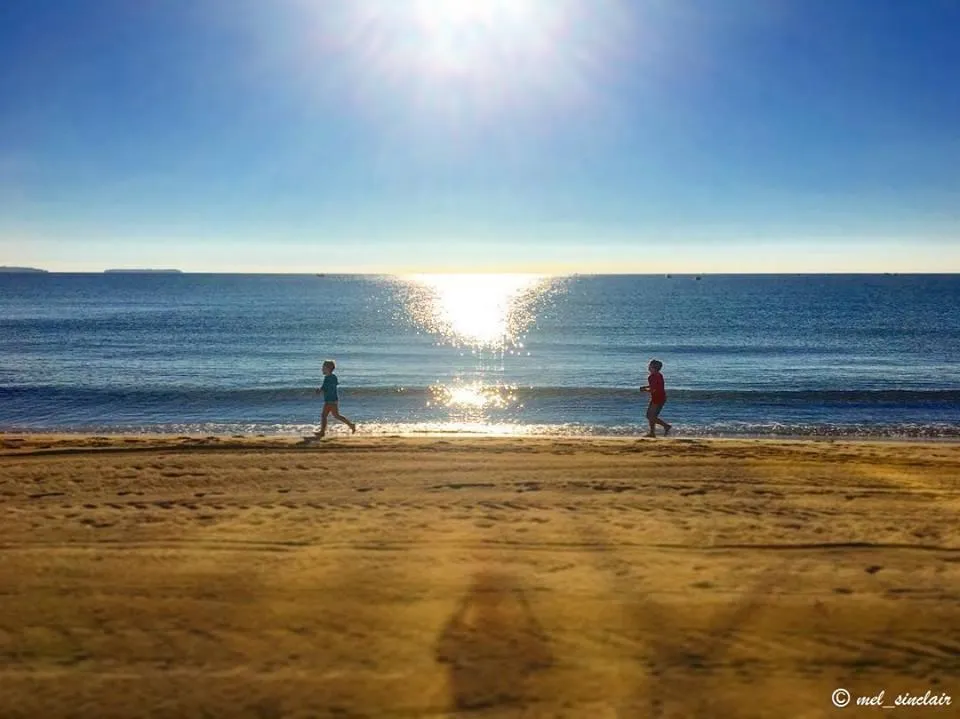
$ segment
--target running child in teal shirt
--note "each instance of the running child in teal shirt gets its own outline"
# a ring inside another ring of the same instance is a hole
[[[338,391],[338,378],[333,372],[336,363],[332,360],[325,360],[322,365],[322,370],[324,377],[322,386],[317,389],[317,393],[322,393],[324,400],[321,418],[320,430],[315,433],[318,437],[324,437],[326,432],[328,415],[332,414],[335,418],[344,423],[349,427],[352,433],[356,431],[356,425],[347,418],[339,413],[338,404],[339,400]]]

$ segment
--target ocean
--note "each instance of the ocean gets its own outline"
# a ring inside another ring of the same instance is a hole
[[[632,436],[646,432],[646,365],[652,357],[663,361],[669,399],[662,413],[678,436],[748,436],[960,438],[960,275],[658,275],[541,277],[525,275],[373,276],[340,275],[68,274],[0,274],[0,430],[9,432],[76,431],[101,433],[304,434],[319,422],[321,361],[336,360],[342,410],[367,435],[439,433]],[[334,423],[331,435],[348,431]]]

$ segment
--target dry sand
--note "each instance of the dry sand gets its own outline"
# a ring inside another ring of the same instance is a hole
[[[715,717],[960,716],[960,444],[688,440],[337,438],[303,445],[292,439],[38,437],[0,434],[0,717],[61,717]],[[951,706],[835,709],[830,694],[840,686],[857,695],[951,694]]]

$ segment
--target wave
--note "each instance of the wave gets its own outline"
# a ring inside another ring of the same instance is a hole
[[[66,400],[74,403],[83,402],[139,401],[145,403],[169,401],[216,403],[268,404],[316,399],[315,386],[299,386],[268,388],[216,388],[187,386],[111,388],[58,385],[0,385],[0,401],[31,400]],[[748,404],[801,404],[822,402],[837,403],[960,403],[960,389],[879,389],[812,389],[790,390],[750,389],[673,389],[668,392],[671,402],[740,402]],[[640,394],[636,388],[600,387],[518,387],[506,385],[483,386],[483,392],[508,394],[519,402],[562,399],[568,401],[635,401]],[[341,395],[353,399],[381,400],[401,397],[407,399],[429,399],[456,384],[427,387],[385,386],[341,387]]]

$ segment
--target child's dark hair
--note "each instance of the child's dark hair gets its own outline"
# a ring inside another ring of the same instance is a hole
[[[335,363],[332,359],[327,359],[329,360],[325,360],[322,364],[323,367],[328,367],[332,370],[331,371],[335,369],[336,368],[336,364]]]
[[[652,359],[649,364],[653,368],[658,371],[662,370],[663,364],[660,360],[656,359]]]

